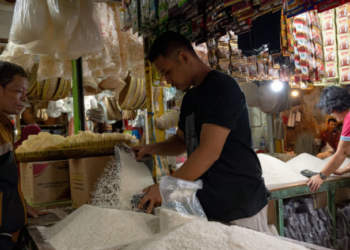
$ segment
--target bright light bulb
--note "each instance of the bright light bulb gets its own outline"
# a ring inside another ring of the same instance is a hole
[[[273,81],[271,85],[271,89],[276,92],[278,92],[282,90],[283,86],[282,82],[278,81]]]
[[[298,91],[294,90],[293,92],[292,90],[292,95],[293,97],[297,97],[299,93]]]

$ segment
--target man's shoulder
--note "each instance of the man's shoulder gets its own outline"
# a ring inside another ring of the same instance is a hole
[[[215,71],[208,80],[209,81],[207,85],[207,86],[210,90],[211,93],[220,93],[224,95],[226,94],[230,94],[233,92],[238,93],[242,92],[242,91],[239,85],[235,79],[231,76],[218,71]]]

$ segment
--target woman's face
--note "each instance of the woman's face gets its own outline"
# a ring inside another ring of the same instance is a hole
[[[1,86],[0,87],[0,110],[7,115],[19,115],[24,108],[24,103],[27,99],[26,95],[28,90],[28,79],[19,75],[15,75],[12,80],[5,88]]]
[[[348,111],[344,111],[340,113],[336,111],[335,111],[333,112],[332,112],[331,116],[332,116],[339,122],[343,122],[345,118],[346,114],[347,116]]]

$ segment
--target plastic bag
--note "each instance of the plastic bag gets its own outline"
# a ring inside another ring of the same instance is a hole
[[[302,200],[301,198],[301,203],[299,207],[297,208],[297,212],[300,213],[304,213],[306,212],[312,214],[314,210],[313,205],[313,199],[311,198],[303,198]]]
[[[45,38],[47,33],[50,21],[50,16],[46,0],[17,0],[15,7],[14,12],[10,34],[9,40],[16,44],[21,45],[36,41]]]
[[[103,49],[103,39],[99,20],[97,12],[95,8],[93,0],[85,0],[80,2],[80,18],[78,23],[69,41],[67,41],[67,46],[65,51],[61,51],[59,55],[58,53],[59,58],[66,59],[76,59],[85,54],[98,52]]]
[[[80,17],[80,0],[47,0],[48,7],[51,18],[54,28],[54,35],[56,39],[63,40],[69,40],[71,37],[76,27]]]
[[[323,221],[326,222],[327,222],[327,217],[325,213],[322,208],[318,208],[320,209],[316,209],[316,210],[318,213],[319,218]]]
[[[343,239],[338,239],[337,241],[339,249],[340,250],[346,250],[348,249],[349,241],[348,237],[344,237]]]
[[[197,219],[207,219],[203,209],[199,201],[196,196],[197,190],[202,188],[202,181],[200,180],[193,182],[186,181],[169,176],[164,176],[160,178],[160,191],[162,198],[162,203],[160,211],[160,230],[162,231],[167,229],[184,223],[190,220]]]

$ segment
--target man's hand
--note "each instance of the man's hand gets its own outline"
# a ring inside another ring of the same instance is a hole
[[[311,192],[314,192],[318,190],[323,183],[324,181],[322,180],[320,175],[318,174],[313,176],[307,180],[307,185],[308,185]]]
[[[137,208],[142,209],[147,202],[149,202],[146,213],[150,214],[152,211],[154,207],[156,207],[160,206],[162,202],[162,198],[160,194],[159,185],[160,184],[155,184],[151,186],[150,186],[143,190],[144,194],[145,192],[146,194],[139,204]]]
[[[153,145],[151,144],[149,145],[141,145],[132,147],[132,150],[135,152],[137,160],[140,160],[144,155],[148,154],[152,155],[154,154],[153,151],[154,151],[153,149]]]
[[[50,214],[50,212],[48,211],[39,211],[35,209],[26,203],[27,214],[32,217],[35,218],[36,218],[40,215]]]

